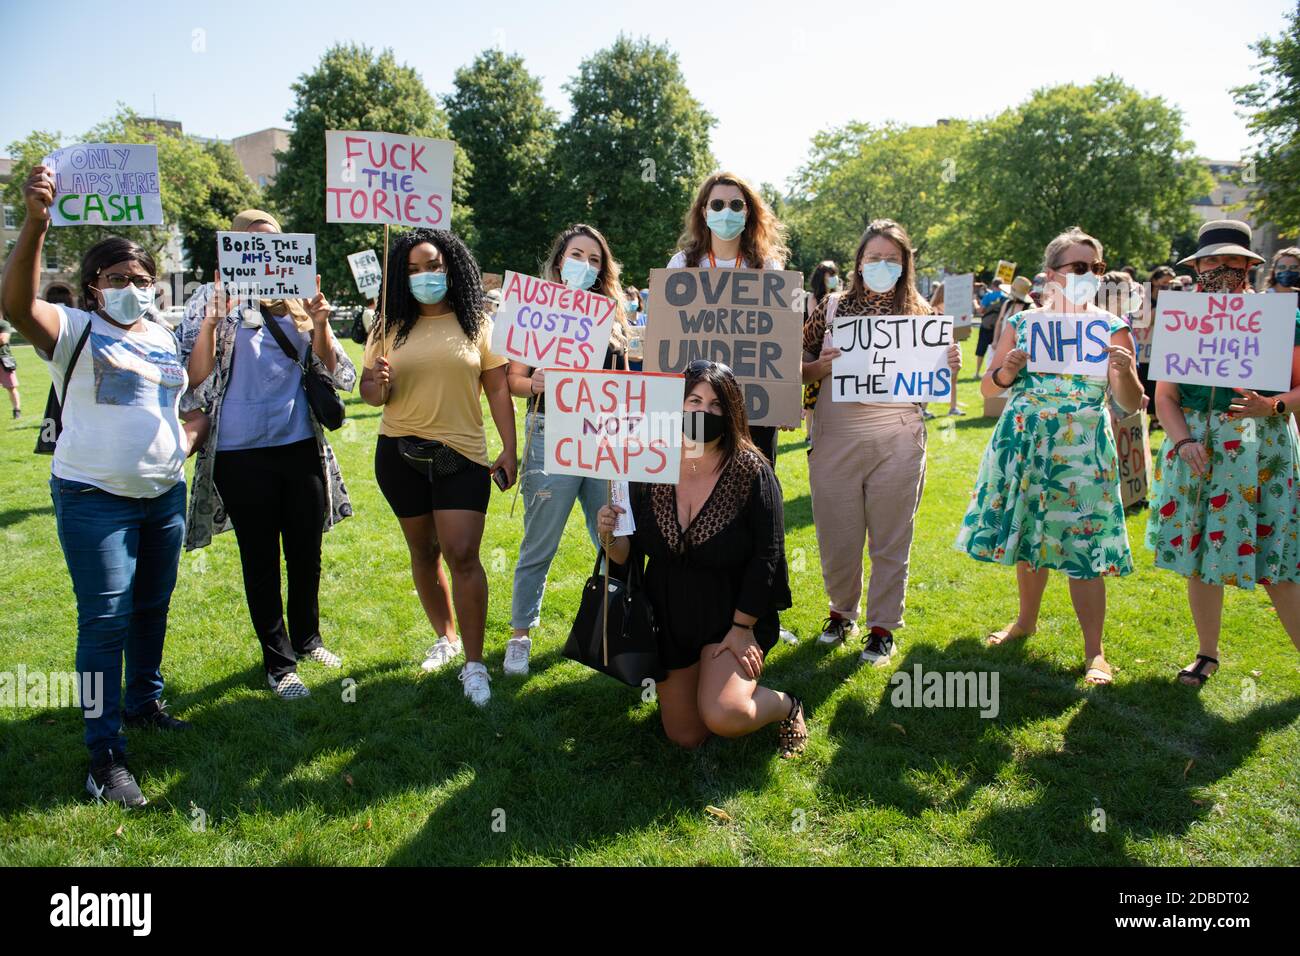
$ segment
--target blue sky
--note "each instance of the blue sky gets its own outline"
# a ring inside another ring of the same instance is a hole
[[[852,120],[929,124],[938,118],[987,116],[1022,100],[1036,87],[1116,73],[1139,89],[1180,106],[1199,154],[1216,159],[1237,159],[1251,141],[1227,90],[1254,78],[1253,40],[1279,32],[1293,0],[1024,2],[1007,0],[994,4],[854,0],[746,1],[726,4],[489,2],[358,2],[278,0],[152,4],[136,8],[81,2],[6,0],[0,8],[0,34],[6,38],[0,149],[37,127],[77,135],[114,111],[118,100],[149,114],[180,118],[188,132],[225,138],[281,124],[292,102],[290,86],[333,42],[352,41],[393,49],[399,60],[416,68],[434,95],[449,93],[454,70],[491,45],[522,55],[531,72],[542,77],[547,100],[564,116],[570,109],[562,87],[585,56],[609,43],[621,32],[667,42],[678,52],[689,87],[717,120],[712,150],[723,165],[755,180],[784,184],[803,160],[813,133]]]

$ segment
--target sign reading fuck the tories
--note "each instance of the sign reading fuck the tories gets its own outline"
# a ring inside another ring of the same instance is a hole
[[[743,390],[749,425],[794,427],[801,419],[802,314],[794,308],[803,277],[793,270],[687,269],[651,269],[649,306],[644,345],[645,368],[655,371],[681,374],[691,362],[702,359],[729,365]]]
[[[237,286],[242,294],[266,300],[297,298],[313,298],[316,294],[316,237],[312,234],[217,232],[218,266],[222,281]]]
[[[1111,315],[1103,312],[1055,313],[1043,312],[1025,312],[1018,318],[1025,323],[1028,360],[1026,367],[1031,372],[1050,374],[1077,375],[1102,379],[1107,378],[1111,330]]]
[[[548,369],[545,378],[546,423],[545,432],[545,473],[614,480],[676,484],[679,478],[682,449],[682,421],[685,381],[682,375],[594,370]]]
[[[566,285],[507,271],[501,286],[502,299],[494,321],[492,349],[495,353],[532,367],[584,369],[596,369],[603,366],[612,326],[619,304],[613,299],[594,293],[570,288]]]
[[[927,315],[835,317],[831,343],[841,354],[832,361],[832,400],[839,402],[879,403],[913,403],[946,400],[952,395],[953,381],[948,361],[949,346],[953,343],[953,316]]]
[[[50,152],[41,162],[53,172],[55,187],[54,202],[50,209],[52,226],[105,225],[162,225],[163,219],[157,149],[156,145],[95,143],[71,146]]]
[[[1160,295],[1155,310],[1149,379],[1187,384],[1284,392],[1290,390],[1293,347],[1295,339],[1297,298],[1296,293],[1268,294],[1165,292]]]
[[[361,223],[449,229],[451,222],[453,142],[393,133],[354,131],[326,131],[326,221],[332,223]]]

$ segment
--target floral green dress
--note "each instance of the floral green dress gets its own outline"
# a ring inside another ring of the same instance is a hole
[[[956,545],[978,560],[1008,565],[1023,561],[1035,569],[1055,569],[1080,579],[1131,573],[1132,561],[1122,503],[1116,445],[1106,405],[1106,381],[1079,376],[1025,372],[1018,377],[985,452]],[[1026,322],[1030,310],[1009,319],[1015,329],[1017,347],[1028,350]],[[1111,316],[1111,333],[1127,328],[1121,319]]]
[[[1233,419],[1225,415],[1234,393],[1228,388],[1215,388],[1209,422],[1210,474],[1204,479],[1195,477],[1182,457],[1173,455],[1173,442],[1167,437],[1155,460],[1154,482],[1146,542],[1155,552],[1155,565],[1217,585],[1230,585],[1253,591],[1255,585],[1300,581],[1300,440],[1292,415]],[[1180,397],[1191,437],[1205,441],[1211,391],[1209,387],[1179,385]],[[1300,347],[1300,315],[1294,341]]]

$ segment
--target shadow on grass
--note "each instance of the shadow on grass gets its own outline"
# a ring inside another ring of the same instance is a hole
[[[53,509],[52,504],[43,506],[12,509],[0,512],[0,528],[4,528],[21,522],[30,517],[41,515],[53,515]]]

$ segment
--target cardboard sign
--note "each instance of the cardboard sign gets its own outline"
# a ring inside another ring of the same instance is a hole
[[[501,289],[503,284],[503,275],[495,273],[482,273],[482,286],[485,292],[494,290]]]
[[[802,313],[795,308],[802,279],[800,272],[744,269],[653,269],[650,273],[649,309],[644,347],[646,369],[680,374],[692,361],[703,359],[726,364],[732,369],[744,392],[748,422],[752,426],[796,426],[801,420]]]
[[[674,484],[678,482],[682,448],[682,411],[685,383],[684,376],[675,375],[598,370],[547,369],[545,377],[546,424],[545,433],[546,474],[575,475],[600,479]]]
[[[52,170],[55,183],[55,197],[50,209],[52,226],[105,225],[161,225],[163,221],[157,149],[156,145],[96,143],[72,146],[54,151],[41,161]]]
[[[311,234],[217,232],[218,266],[223,282],[236,284],[243,295],[268,300],[315,297],[316,293],[316,236]]]
[[[973,322],[972,310],[974,293],[974,274],[964,274],[945,277],[943,284],[944,313],[954,318],[954,328],[969,327]]]
[[[1026,324],[1025,339],[1029,356],[1027,367],[1028,371],[1052,374],[1071,374],[1103,379],[1107,378],[1111,330],[1109,313],[1094,312],[1066,313],[1033,312],[1024,314],[1021,320]]]
[[[1296,321],[1297,294],[1233,294],[1174,292],[1162,292],[1156,306],[1149,379],[1187,384],[1284,392],[1289,390]]]
[[[995,278],[1000,280],[1004,285],[1008,285],[1014,280],[1015,274],[1016,263],[1005,260],[1000,260],[995,271]]]
[[[948,363],[948,350],[953,341],[953,317],[944,315],[835,317],[831,343],[842,353],[831,363],[832,400],[839,402],[880,403],[913,403],[946,400],[952,395],[953,379]]]
[[[491,347],[495,353],[531,367],[585,369],[598,369],[603,365],[613,322],[619,305],[615,300],[595,293],[572,289],[565,285],[507,271],[502,286],[502,300],[496,314]]]
[[[1116,440],[1122,505],[1127,508],[1138,502],[1146,500],[1148,495],[1151,454],[1146,419],[1140,410],[1112,424]]]
[[[452,172],[454,145],[451,141],[389,133],[357,131],[326,131],[326,221],[332,223],[357,223],[450,228]]]
[[[382,271],[379,260],[375,251],[369,249],[346,256],[359,293],[367,300],[378,299],[382,281]]]

